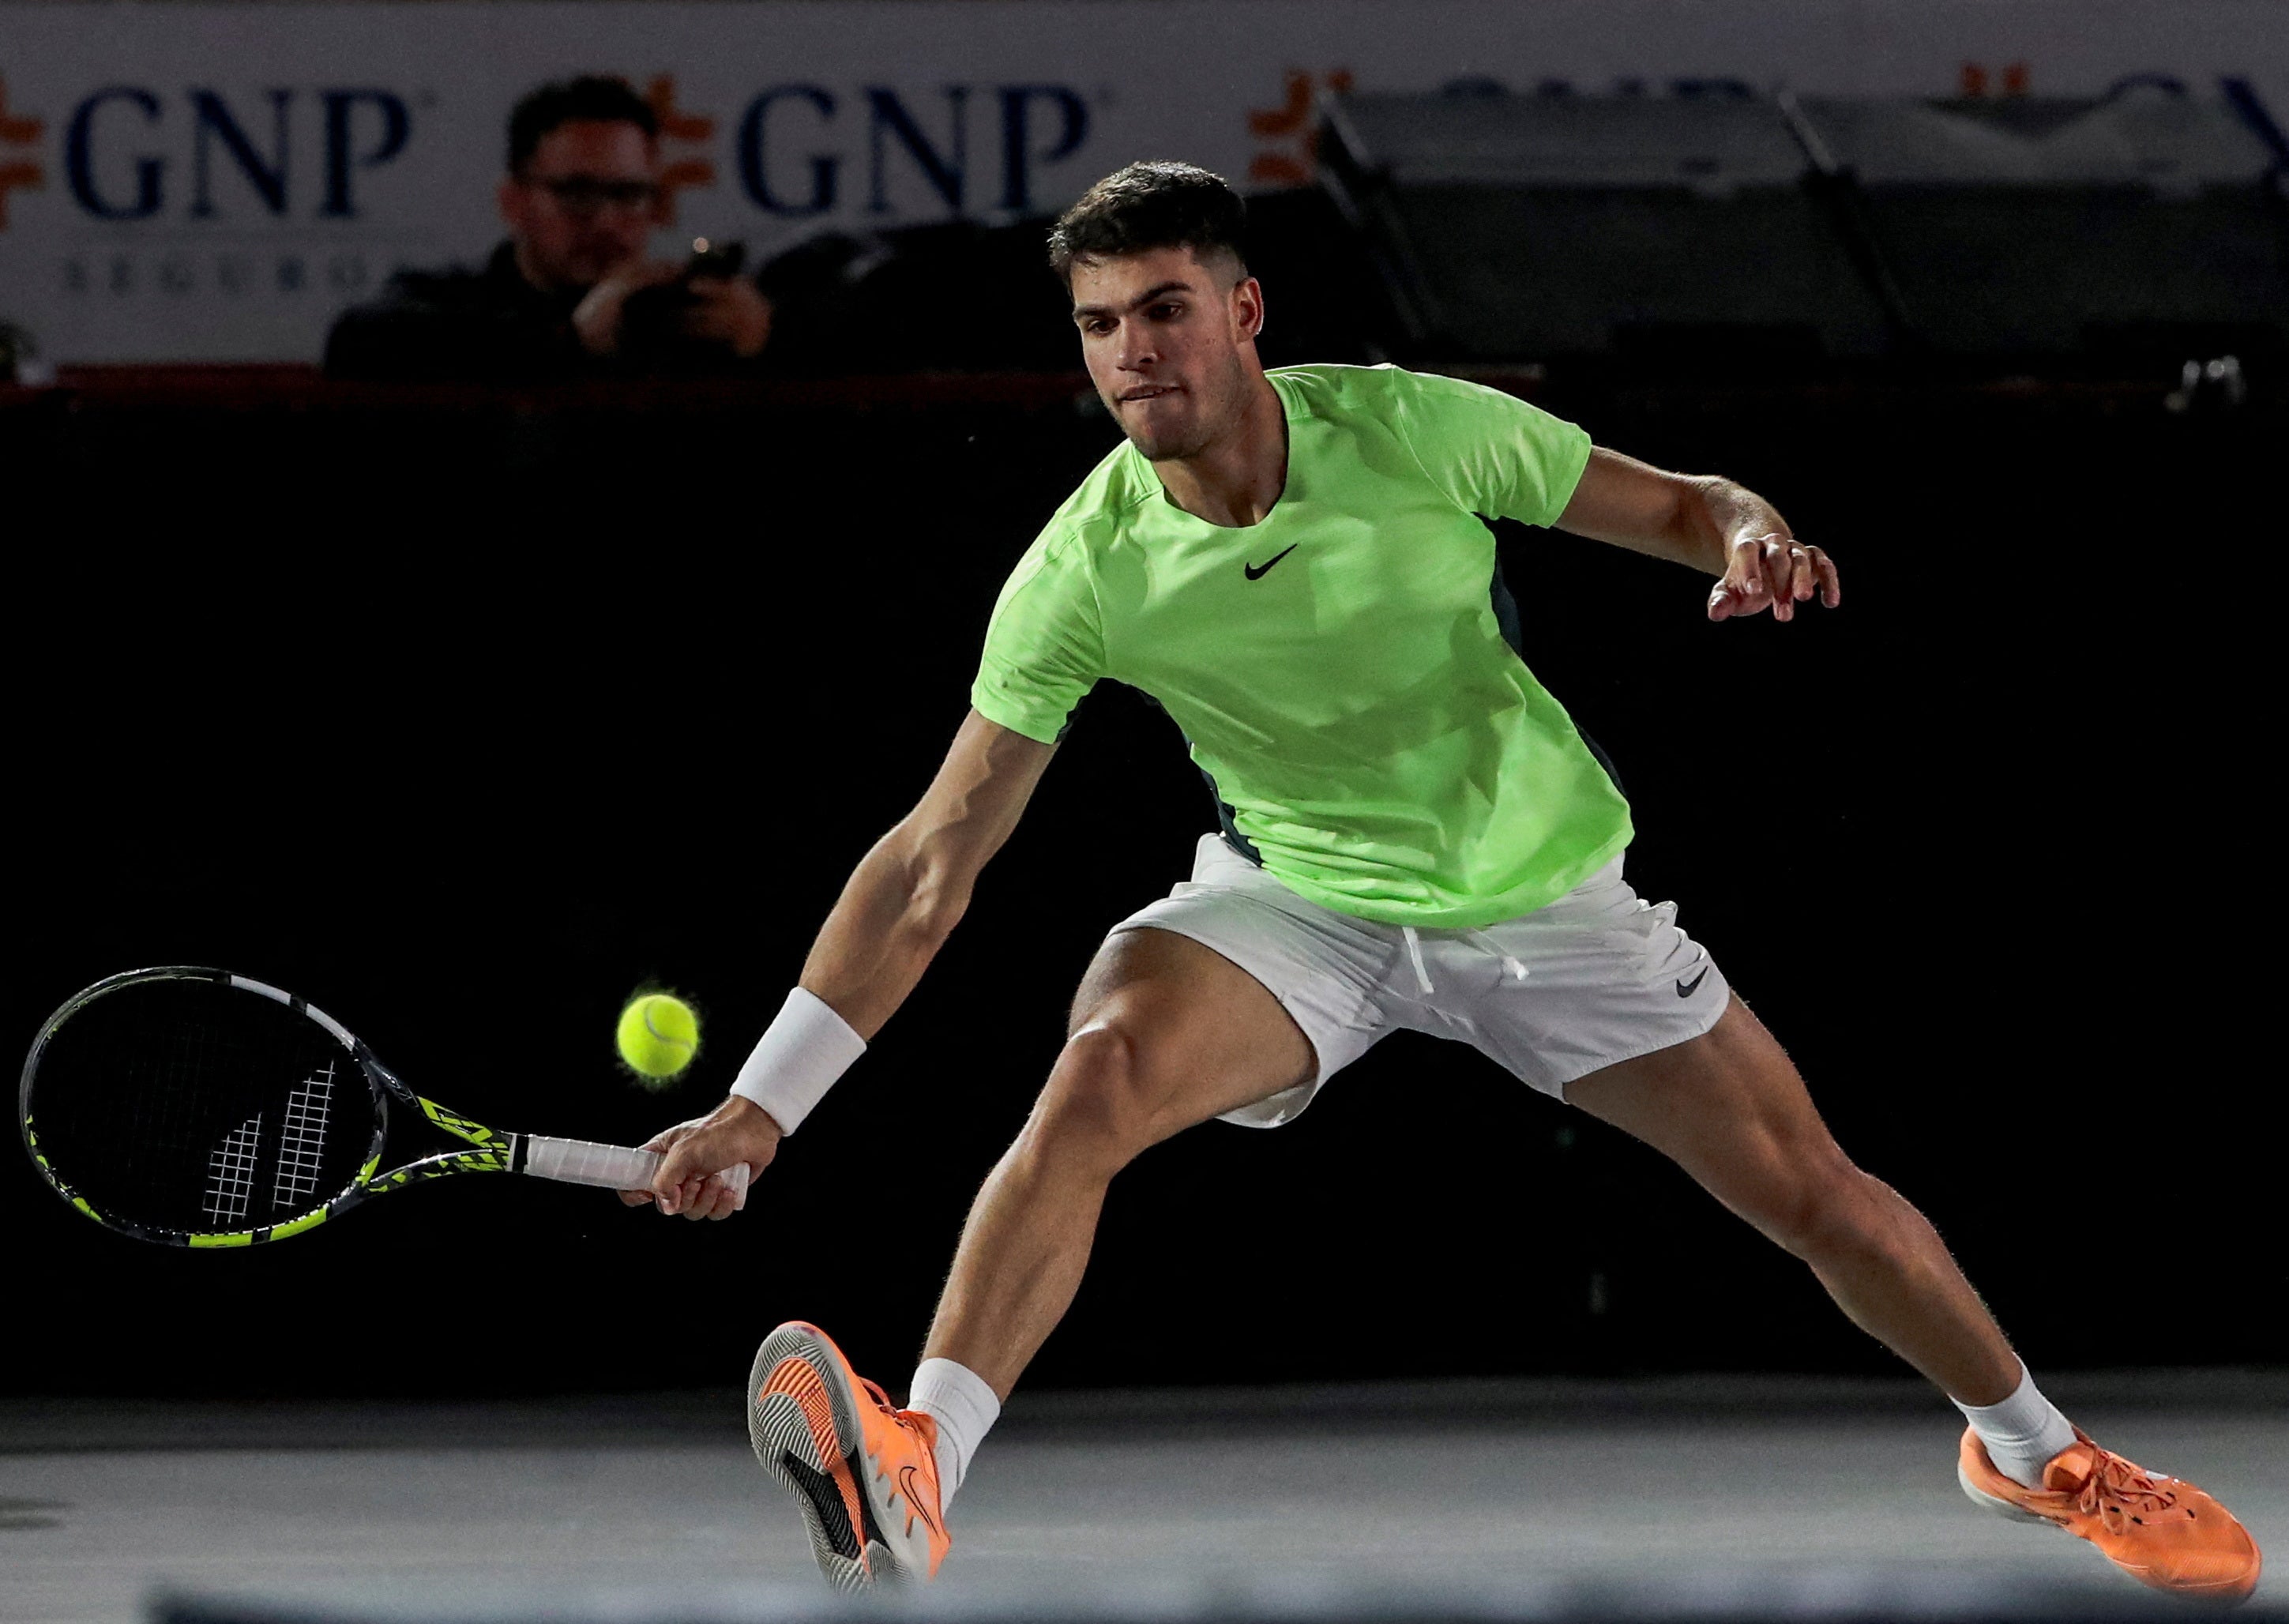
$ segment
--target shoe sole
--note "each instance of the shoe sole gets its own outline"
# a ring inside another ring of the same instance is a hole
[[[819,1570],[836,1590],[849,1594],[907,1580],[904,1566],[881,1535],[877,1517],[865,1487],[864,1436],[841,1360],[830,1341],[814,1326],[794,1324],[781,1326],[762,1342],[751,1370],[748,1421],[751,1443],[760,1463],[788,1490],[802,1516]]]

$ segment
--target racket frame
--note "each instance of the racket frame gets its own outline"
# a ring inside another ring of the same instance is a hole
[[[105,978],[77,992],[44,1022],[28,1055],[20,1086],[18,1120],[23,1142],[43,1180],[74,1209],[108,1229],[148,1242],[203,1249],[245,1247],[303,1233],[379,1195],[450,1175],[524,1171],[530,1137],[498,1132],[419,1095],[374,1056],[371,1049],[339,1022],[293,993],[228,971],[206,967],[162,966],[127,971]],[[211,983],[271,999],[307,1017],[338,1041],[368,1079],[375,1108],[373,1127],[365,1157],[348,1184],[321,1203],[276,1222],[232,1230],[195,1231],[148,1225],[100,1210],[71,1185],[41,1151],[32,1103],[34,1083],[42,1053],[67,1020],[102,997],[136,984],[171,980]],[[467,1143],[381,1173],[378,1170],[389,1124],[387,1102],[392,1098],[417,1111],[436,1128]]]

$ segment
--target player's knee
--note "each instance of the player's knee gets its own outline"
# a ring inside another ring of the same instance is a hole
[[[1114,1170],[1152,1143],[1156,1113],[1143,1048],[1137,1036],[1118,1022],[1089,1025],[1070,1038],[1035,1106],[1028,1132],[1043,1141],[1057,1144],[1060,1156],[1077,1156]]]

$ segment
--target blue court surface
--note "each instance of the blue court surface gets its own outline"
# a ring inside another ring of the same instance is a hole
[[[917,1598],[858,1612],[954,1619],[1282,1620],[2194,1617],[2200,1610],[2142,1591],[2074,1540],[1977,1512],[1953,1483],[1953,1413],[1910,1381],[1734,1379],[1019,1397],[953,1508],[956,1548],[939,1583]],[[13,1624],[128,1624],[132,1620],[559,1620],[598,1624],[825,1618],[850,1613],[819,1584],[796,1517],[748,1454],[738,1391],[461,1405],[13,1401],[0,1409],[0,1619]],[[2046,1385],[2099,1438],[2152,1469],[2187,1475],[2231,1505],[2278,1562],[2289,1549],[2289,1373],[2202,1371],[2055,1378]],[[2237,1618],[2289,1619],[2278,1576]]]

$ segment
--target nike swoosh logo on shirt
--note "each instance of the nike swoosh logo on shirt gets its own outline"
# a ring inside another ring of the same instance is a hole
[[[1700,972],[1689,983],[1680,979],[1675,983],[1675,988],[1678,997],[1684,998],[1691,996],[1709,973],[1709,967],[1704,965]]]
[[[1294,551],[1298,544],[1293,544],[1261,566],[1244,564],[1244,572],[1248,579],[1251,581],[1260,578],[1289,553]]]

